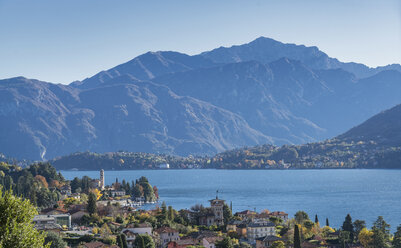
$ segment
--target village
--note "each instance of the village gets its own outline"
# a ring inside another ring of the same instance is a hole
[[[220,199],[217,191],[214,199],[209,200],[209,206],[195,205],[189,209],[176,210],[162,202],[160,207],[157,202],[159,197],[156,186],[151,187],[146,178],[142,177],[133,184],[133,189],[137,191],[131,196],[131,190],[125,181],[119,184],[118,180],[110,186],[105,185],[105,172],[101,170],[99,179],[92,179],[88,180],[89,194],[79,193],[79,189],[73,193],[71,187],[74,187],[74,180],[61,188],[62,199],[55,206],[41,210],[39,215],[34,217],[35,228],[41,231],[51,232],[55,233],[71,247],[84,247],[89,248],[112,247],[182,248],[191,247],[219,248],[224,247],[240,247],[244,248],[297,247],[295,243],[302,242],[302,247],[344,247],[344,242],[349,242],[349,236],[344,238],[344,233],[329,226],[329,222],[326,218],[326,225],[321,226],[316,215],[314,222],[310,220],[308,214],[302,211],[297,212],[291,219],[286,212],[264,210],[259,213],[250,209],[232,214],[232,207],[224,199]],[[363,247],[360,240],[353,234],[358,242],[352,242],[346,247]],[[298,232],[299,240],[295,240]],[[147,208],[143,206],[152,206]]]

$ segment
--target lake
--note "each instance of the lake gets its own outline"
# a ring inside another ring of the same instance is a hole
[[[124,179],[130,182],[142,176],[146,176],[152,185],[156,185],[159,190],[160,200],[165,201],[167,205],[171,205],[176,209],[182,209],[189,208],[197,203],[207,205],[209,200],[216,197],[216,190],[220,191],[218,197],[232,203],[234,212],[249,209],[259,211],[265,209],[272,211],[286,211],[291,217],[299,210],[305,210],[313,221],[315,213],[319,216],[320,224],[324,224],[327,216],[332,227],[340,227],[346,215],[350,213],[353,219],[361,219],[366,221],[369,228],[377,217],[381,214],[390,225],[393,232],[401,222],[401,170],[360,170],[356,169],[314,170],[212,170],[142,170],[120,171],[105,171],[106,184],[112,184],[118,177],[119,183]],[[69,180],[86,175],[92,178],[99,178],[99,171],[61,171],[65,178]]]

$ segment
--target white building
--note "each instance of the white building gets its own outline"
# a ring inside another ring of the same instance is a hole
[[[247,238],[250,242],[254,243],[257,238],[263,237],[271,235],[276,235],[275,227],[274,223],[270,222],[259,222],[257,223],[251,223],[247,225]]]
[[[160,164],[159,167],[161,169],[169,169],[169,167],[170,167],[168,163],[162,163],[164,164]]]

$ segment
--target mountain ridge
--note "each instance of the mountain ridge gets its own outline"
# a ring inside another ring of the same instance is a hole
[[[347,64],[330,57],[315,47],[283,43],[264,37],[243,45],[217,49],[192,56],[172,51],[149,52],[83,80],[64,85],[28,79],[22,77],[0,80],[0,116],[5,120],[0,125],[0,150],[8,156],[32,159],[46,159],[77,151],[92,151],[103,152],[121,150],[133,150],[143,152],[162,152],[185,156],[191,154],[208,155],[239,147],[266,143],[278,145],[315,142],[336,136],[381,111],[401,103],[401,73],[398,65],[373,69],[365,66],[357,72],[348,68]]]

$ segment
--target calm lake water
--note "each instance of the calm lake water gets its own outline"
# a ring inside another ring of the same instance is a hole
[[[197,203],[207,205],[209,200],[216,196],[216,190],[219,190],[219,198],[225,199],[228,203],[232,201],[233,211],[269,209],[271,211],[284,211],[293,216],[296,211],[303,210],[307,212],[313,220],[316,213],[321,223],[325,223],[325,218],[329,218],[331,226],[340,227],[347,213],[351,214],[352,218],[365,220],[370,227],[379,214],[390,224],[393,231],[401,224],[401,170],[354,170],[144,170],[122,171],[105,171],[106,184],[111,184],[118,178],[120,182],[124,179],[130,182],[142,176],[146,176],[152,184],[158,187],[161,200],[177,209],[189,208]],[[81,177],[86,175],[92,178],[99,178],[99,171],[61,171],[65,178],[70,180],[77,176]]]

